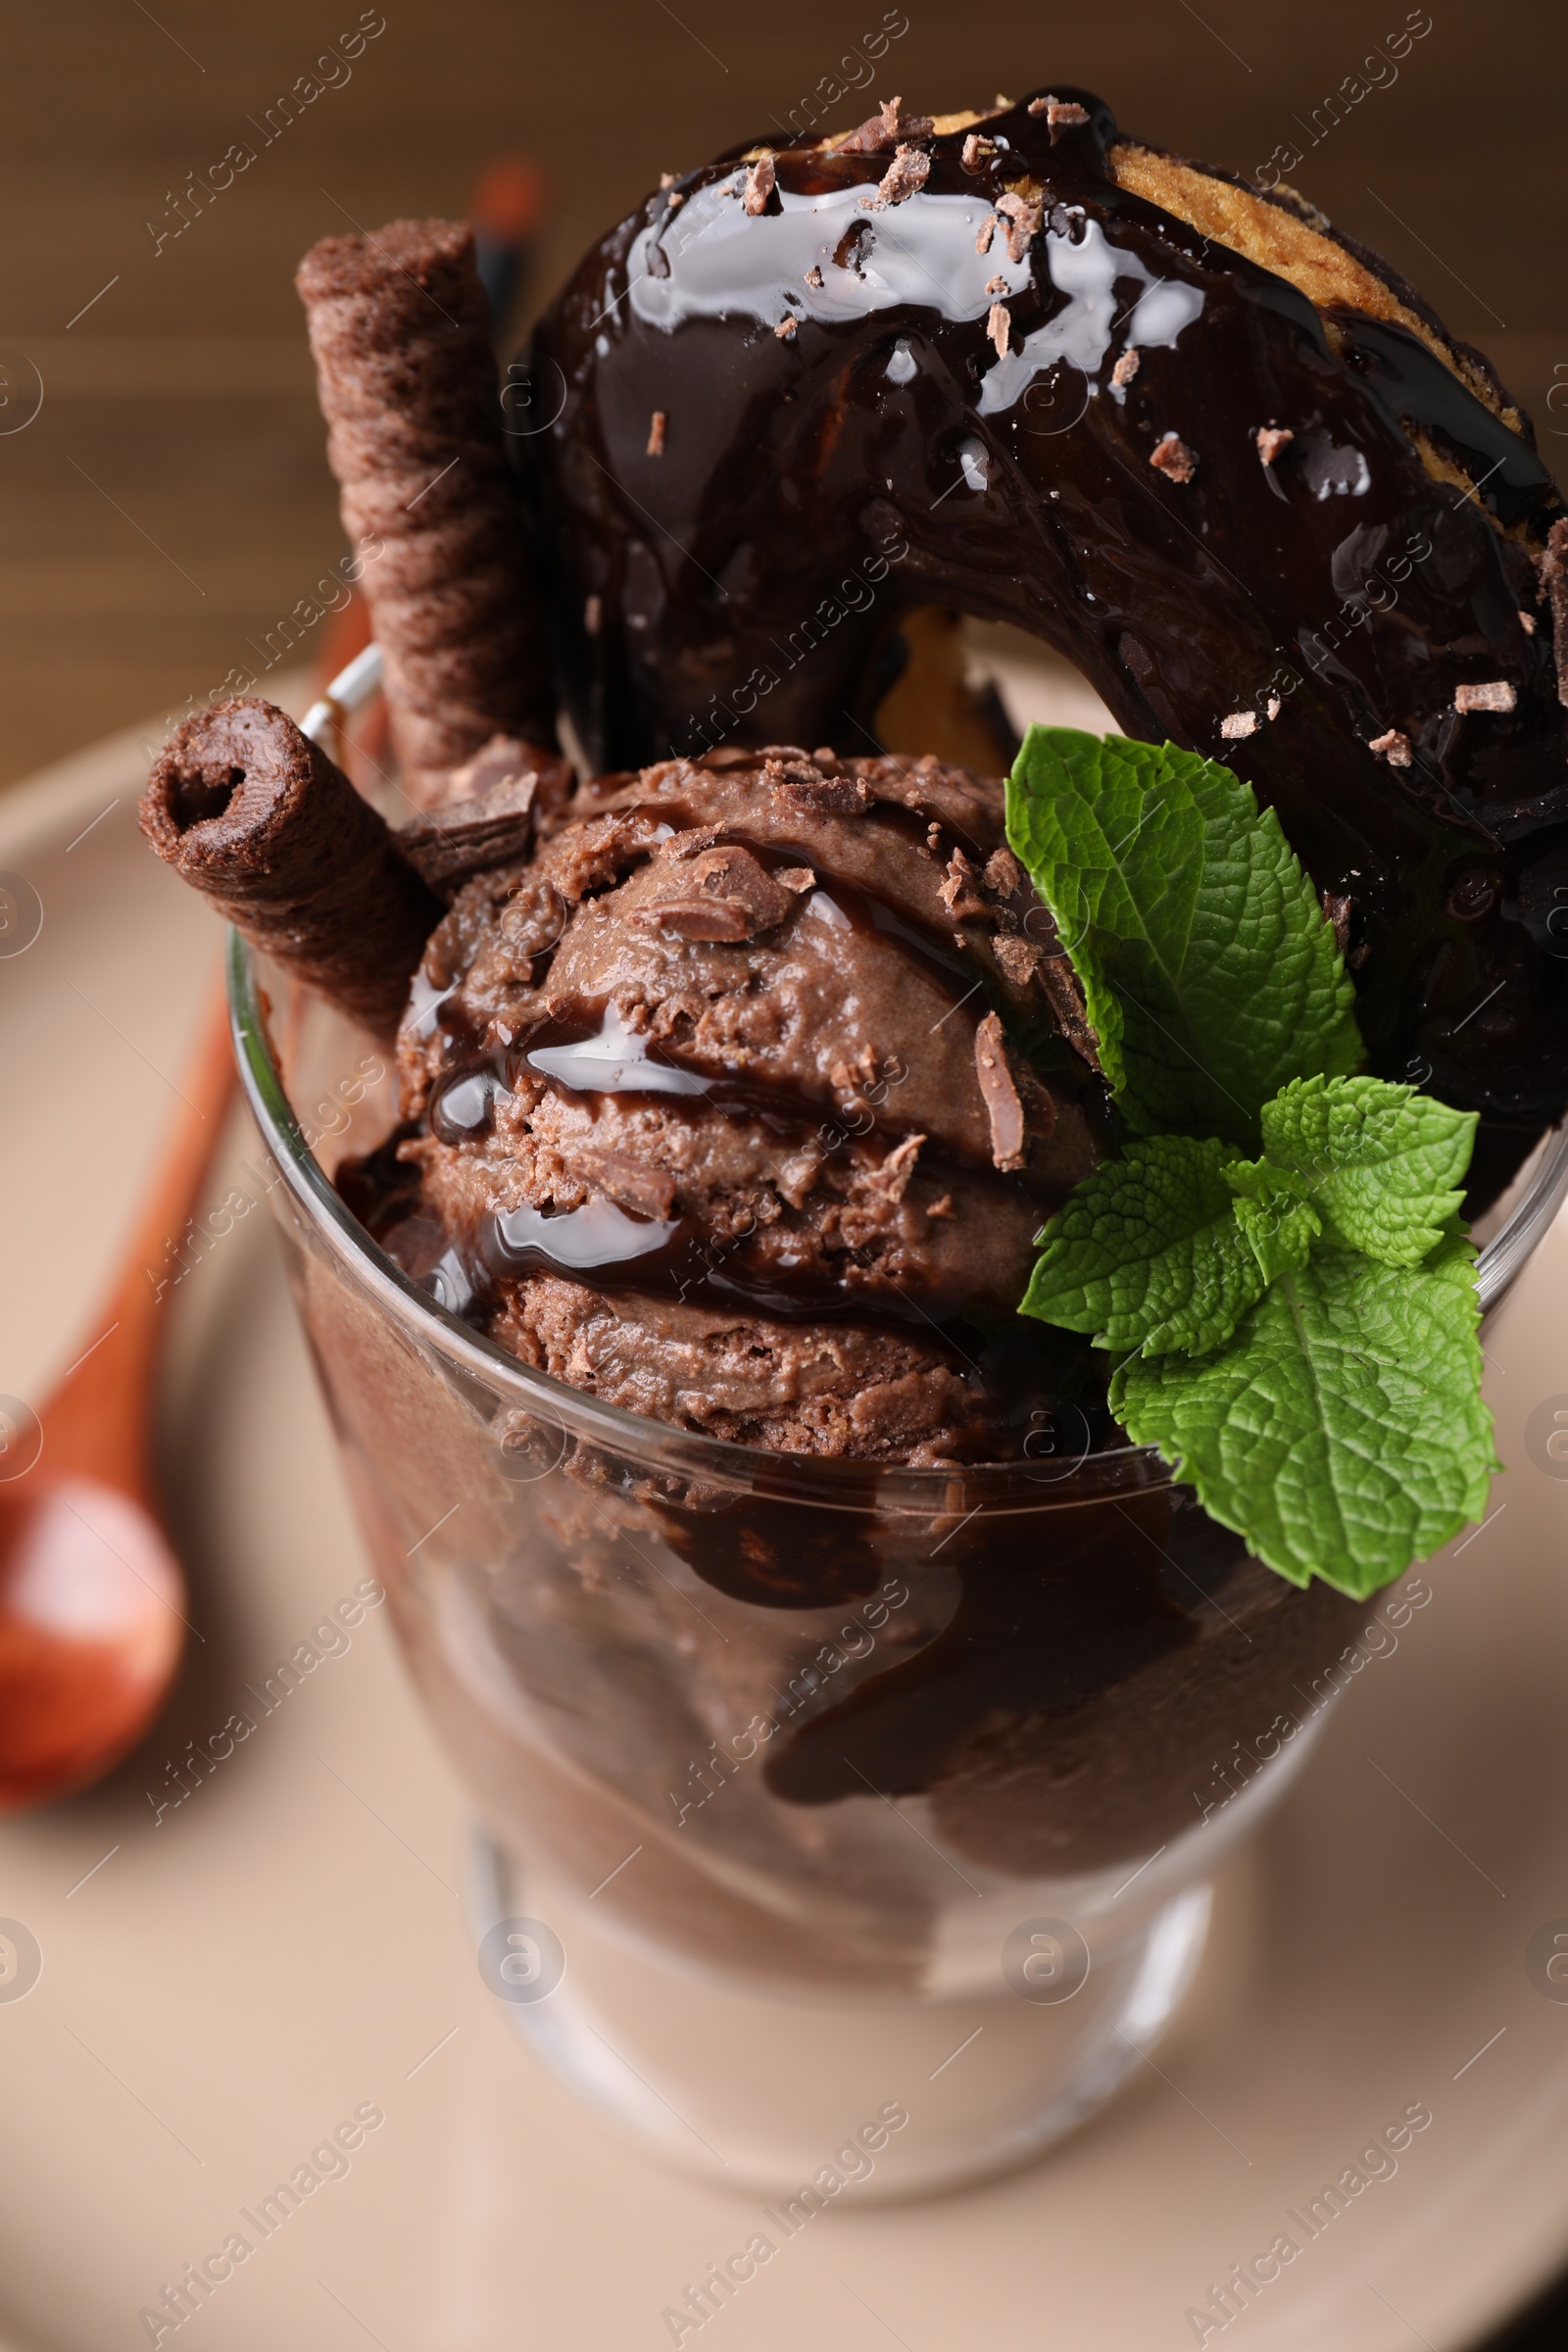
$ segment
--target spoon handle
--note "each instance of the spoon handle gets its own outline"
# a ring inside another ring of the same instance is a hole
[[[196,1206],[222,1131],[235,1078],[226,996],[220,984],[214,990],[178,1089],[179,1099],[165,1140],[163,1154],[118,1274],[84,1338],[86,1345],[43,1409],[44,1466],[52,1471],[81,1470],[154,1507],[147,1450],[161,1318],[173,1287],[173,1251]]]

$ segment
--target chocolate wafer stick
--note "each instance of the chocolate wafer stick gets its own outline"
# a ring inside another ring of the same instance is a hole
[[[252,942],[378,1036],[394,1036],[426,940],[445,912],[442,904],[398,853],[390,831],[332,761],[278,709],[256,697],[217,704],[182,723],[154,764],[139,806],[140,825],[151,846]]]
[[[543,615],[529,570],[520,510],[510,478],[496,405],[487,304],[475,268],[472,231],[466,223],[396,220],[371,235],[329,237],[307,253],[295,280],[305,306],[345,530],[357,547],[369,535],[381,551],[363,572],[375,631],[384,653],[387,701],[406,792],[420,807],[440,800],[444,776],[500,732],[543,748],[555,744],[555,704]]]

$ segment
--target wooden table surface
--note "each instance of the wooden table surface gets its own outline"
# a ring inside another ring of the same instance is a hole
[[[1494,0],[1489,7],[1339,0],[1289,10],[1228,0],[1132,0],[1054,14],[939,7],[934,0],[797,0],[789,10],[737,10],[713,0],[604,0],[592,10],[512,0],[396,0],[329,12],[292,0],[206,9],[189,0],[78,0],[10,16],[0,182],[7,224],[0,341],[0,783],[107,732],[206,695],[311,589],[341,546],[291,272],[298,255],[320,234],[408,213],[461,213],[481,163],[501,150],[529,152],[549,176],[549,214],[517,329],[588,244],[668,170],[787,122],[847,54],[862,86],[824,118],[835,128],[896,89],[919,107],[952,107],[1053,79],[1098,87],[1140,135],[1251,171],[1289,141],[1305,151],[1291,176],[1340,222],[1391,254],[1463,333],[1491,348],[1555,459],[1568,444],[1568,325],[1560,249],[1561,95],[1568,27],[1555,0]],[[241,140],[256,160],[199,211],[179,196]],[[275,102],[305,74],[330,84],[285,124]],[[1364,93],[1330,129],[1323,102],[1355,74]],[[381,24],[354,57],[340,37]],[[1431,26],[1394,57],[1405,24]],[[864,44],[895,27],[874,64]]]

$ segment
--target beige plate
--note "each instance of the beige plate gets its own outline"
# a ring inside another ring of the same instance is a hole
[[[91,1795],[0,1828],[0,1914],[29,1928],[44,1955],[35,1989],[0,2010],[0,2330],[14,2351],[145,2344],[139,2310],[238,2230],[254,2249],[189,2323],[210,2352],[349,2352],[372,2339],[389,2352],[632,2352],[671,2341],[662,2310],[762,2227],[755,2203],[657,2170],[616,2144],[537,2069],[480,1980],[462,1899],[468,1818],[374,1613],[187,1801],[153,1822],[169,1760],[208,1734],[367,1572],[263,1210],[244,1218],[175,1293],[163,1401],[166,1473],[202,1636],[176,1705],[138,1758]],[[1560,1349],[1568,1231],[1561,1220],[1489,1336],[1502,1456],[1491,1522],[1427,1571],[1432,1599],[1360,1673],[1282,1816],[1222,1890],[1214,1940],[1187,2013],[1128,2093],[1046,2162],[998,2185],[922,2207],[853,2211],[856,2189],[786,2243],[702,2332],[730,2352],[906,2346],[907,2352],[1155,2352],[1195,2341],[1186,2310],[1270,2240],[1410,2102],[1433,2113],[1390,2179],[1367,2185],[1223,2333],[1252,2347],[1461,2347],[1568,2258],[1568,2010],[1532,1987],[1526,1942],[1567,1906],[1568,1750],[1561,1732],[1568,1668],[1567,1486],[1531,1464],[1524,1425],[1568,1374]],[[220,951],[217,924],[141,848],[132,823],[140,747],[123,738],[0,808],[0,865],[29,879],[46,911],[37,944],[0,965],[6,1293],[0,1389],[36,1400],[85,1339]],[[266,2238],[243,2218],[365,2102],[386,2120]],[[889,2084],[919,2128],[918,2085]]]

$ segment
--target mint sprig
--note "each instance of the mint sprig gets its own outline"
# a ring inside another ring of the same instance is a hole
[[[1102,1349],[1137,1348],[1152,1356],[1171,1351],[1202,1352],[1225,1342],[1267,1286],[1266,1272],[1238,1213],[1244,1206],[1228,1185],[1228,1171],[1246,1165],[1224,1142],[1172,1136],[1140,1140],[1083,1181],[1048,1228],[1021,1310],[1066,1329],[1089,1334]]]
[[[1258,1111],[1292,1076],[1352,1072],[1363,1058],[1350,985],[1320,906],[1272,810],[1260,814],[1248,784],[1217,763],[1180,749],[1036,725],[1029,730],[1013,771],[1007,798],[1007,838],[1053,916],[1083,990],[1101,1059],[1128,1125],[1140,1134],[1214,1135],[1255,1149]]]
[[[1342,1248],[1323,1248],[1298,1271],[1284,1275],[1248,1313],[1228,1345],[1199,1358],[1130,1356],[1111,1376],[1110,1407],[1136,1443],[1153,1444],[1213,1518],[1245,1538],[1253,1555],[1299,1586],[1315,1575],[1348,1595],[1365,1598],[1484,1513],[1494,1455],[1491,1417],[1480,1397],[1481,1361],[1472,1244],[1454,1233],[1419,1268],[1393,1268]]]
[[[1135,1442],[1152,1444],[1216,1520],[1243,1536],[1256,1557],[1299,1585],[1314,1576],[1358,1598],[1378,1589],[1483,1512],[1495,1458],[1481,1379],[1474,1251],[1456,1219],[1477,1120],[1407,1087],[1350,1074],[1362,1055],[1349,988],[1332,931],[1273,816],[1230,771],[1179,750],[1032,728],[1008,785],[1008,837],[1052,910],[1082,986],[1115,1102],[1137,1139],[1084,1181],[1051,1223],[1021,1309],[1116,1351],[1109,1404]]]
[[[1329,1237],[1392,1266],[1414,1266],[1429,1255],[1458,1213],[1477,1119],[1408,1088],[1361,1077],[1328,1084],[1318,1077],[1285,1089],[1260,1114],[1266,1161],[1270,1169],[1297,1180],[1297,1188],[1312,1202]]]

